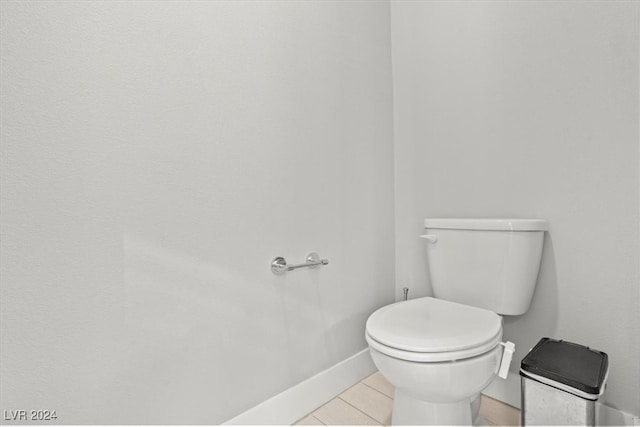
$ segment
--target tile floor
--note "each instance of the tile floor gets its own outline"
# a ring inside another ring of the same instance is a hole
[[[390,425],[393,402],[393,387],[380,373],[376,372],[353,386],[322,406],[298,421],[295,425]],[[504,426],[519,426],[520,410],[482,395],[480,414],[493,426],[497,425]]]

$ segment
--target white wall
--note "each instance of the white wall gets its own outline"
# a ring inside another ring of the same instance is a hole
[[[1,5],[2,235],[1,340],[2,372],[0,409],[54,409],[64,424],[192,424],[221,422],[365,348],[364,321],[374,309],[393,300],[393,166],[389,10],[388,2],[47,2],[3,1]],[[330,260],[330,265],[314,271],[298,271],[276,278],[267,267],[276,254],[301,263],[311,250]]]
[[[633,2],[392,2],[395,144],[392,148],[389,5],[385,2],[0,2],[1,91],[1,189],[0,410],[55,408],[62,423],[219,423],[364,348],[362,333],[365,316],[394,297],[393,196],[396,208],[396,296],[409,285],[412,297],[430,294],[420,233],[424,216],[539,216],[550,221],[539,285],[529,314],[506,321],[506,336],[518,344],[517,362],[541,336],[556,336],[608,351],[613,369],[604,403],[636,414],[640,413],[639,175],[638,124],[638,4]],[[332,262],[326,268],[274,277],[267,264],[276,254],[298,263],[313,249]]]
[[[423,243],[417,237],[422,231],[422,219],[429,216],[528,217],[546,218],[550,222],[539,281],[530,312],[520,318],[505,318],[505,336],[518,346],[515,369],[526,352],[543,336],[557,337],[601,349],[609,354],[611,367],[609,384],[604,399],[605,404],[640,415],[639,161],[638,104],[638,2],[430,2],[394,1],[391,5],[394,100],[397,297],[402,286],[410,286],[412,297],[429,294]]]

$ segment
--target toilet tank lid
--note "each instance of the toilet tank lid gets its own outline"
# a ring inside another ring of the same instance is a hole
[[[424,228],[437,229],[455,229],[468,230],[521,231],[544,231],[548,230],[548,221],[541,219],[510,219],[506,218],[502,219],[476,218],[425,218],[424,223]]]

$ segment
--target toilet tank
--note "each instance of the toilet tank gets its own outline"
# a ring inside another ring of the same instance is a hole
[[[428,268],[435,297],[491,310],[499,314],[510,315],[521,315],[529,309],[537,280],[543,248],[544,232],[548,229],[547,221],[538,219],[475,219],[427,218],[424,222],[426,233]]]

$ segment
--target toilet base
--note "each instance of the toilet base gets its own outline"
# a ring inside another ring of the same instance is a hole
[[[471,403],[469,399],[457,402],[447,403],[435,403],[417,399],[407,394],[400,389],[395,389],[392,419],[392,425],[472,425]]]

